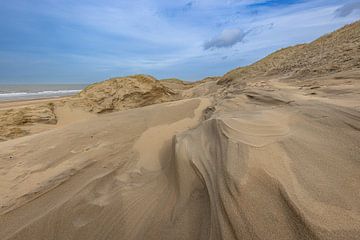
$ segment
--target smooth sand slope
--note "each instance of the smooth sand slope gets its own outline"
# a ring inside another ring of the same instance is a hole
[[[23,137],[0,142],[0,240],[65,240],[160,240],[243,240],[286,240],[290,239],[337,240],[359,240],[360,231],[360,69],[355,65],[341,71],[301,78],[287,78],[282,74],[256,78],[209,78],[190,87],[173,80],[162,87],[148,75],[109,80],[87,90],[77,97],[52,105],[52,113],[57,121],[53,128]],[[136,101],[142,96],[157,104],[149,106],[143,101]],[[127,84],[118,91],[108,88],[119,84]],[[21,119],[31,120],[27,111]],[[30,122],[32,127],[44,123]],[[37,113],[38,107],[30,107]],[[99,115],[93,112],[107,112]]]

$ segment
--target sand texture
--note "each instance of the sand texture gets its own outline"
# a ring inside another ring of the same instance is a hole
[[[53,102],[14,103],[14,107],[8,104],[0,111],[26,111],[26,125],[34,128],[45,124],[53,127],[31,133],[27,136],[0,142],[0,240],[121,240],[244,240],[359,240],[360,231],[360,68],[352,67],[337,72],[312,75],[303,78],[280,75],[264,77],[261,73],[256,79],[235,78],[229,81],[215,77],[193,84],[174,79],[159,81],[148,76],[113,79],[89,87],[78,96]],[[347,26],[350,32],[358,32],[359,24]],[[14,116],[7,112],[9,118]]]
[[[29,134],[25,127],[26,126],[36,123],[51,124],[56,124],[57,122],[56,116],[54,113],[54,105],[50,103],[41,105],[7,109],[1,110],[0,108],[0,141],[11,139]]]
[[[136,75],[127,77],[110,79],[102,82],[90,85],[80,92],[78,99],[74,100],[74,105],[79,106],[91,112],[98,113],[111,112],[117,110],[123,110],[150,105],[152,104],[170,101],[175,99],[175,92],[170,89],[151,76],[145,75]]]

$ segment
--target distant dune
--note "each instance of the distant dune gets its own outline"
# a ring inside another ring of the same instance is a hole
[[[224,75],[222,81],[227,81],[235,79],[250,79],[256,77],[277,76],[275,75],[290,77],[302,78],[318,76],[360,68],[360,39],[360,21],[346,26],[332,33],[326,35],[308,44],[303,44],[279,50],[251,65],[246,67],[241,67],[233,70]]]
[[[102,82],[90,85],[80,92],[79,104],[89,111],[99,113],[117,110],[123,110],[131,108],[140,107],[172,100],[172,97],[175,93],[170,89],[161,84],[160,82],[151,76],[143,75],[136,75],[127,77],[110,79]]]
[[[34,101],[29,105],[0,105],[0,155],[0,240],[61,240],[65,239],[84,240],[144,240],[174,239],[193,240],[245,239],[278,240],[298,239],[329,240],[359,240],[360,233],[360,22],[356,22],[311,43],[280,50],[252,65],[236,69],[220,77],[211,77],[195,83],[189,83],[176,79],[158,80],[146,74],[112,79],[89,86],[76,96],[57,100]],[[12,128],[16,133],[7,135]]]

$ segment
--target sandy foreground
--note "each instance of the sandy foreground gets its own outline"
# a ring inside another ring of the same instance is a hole
[[[5,109],[11,109],[19,107],[23,107],[31,105],[39,104],[43,103],[56,102],[66,100],[70,98],[71,97],[58,97],[54,98],[48,98],[34,99],[18,100],[0,101],[0,109],[4,110]]]
[[[228,88],[226,98],[206,97],[196,97],[117,112],[97,115],[62,105],[55,108],[58,118],[58,124],[34,134],[0,143],[0,239],[45,239],[97,239],[292,239],[359,239],[360,233],[360,100],[360,85],[357,79],[343,80],[341,85],[321,80],[302,86],[277,79],[250,83],[241,94]],[[26,101],[22,103],[16,102],[0,106],[9,108],[38,103]],[[206,84],[206,89],[197,88],[192,92],[202,92],[209,88]],[[213,112],[209,118],[205,114],[210,108]]]

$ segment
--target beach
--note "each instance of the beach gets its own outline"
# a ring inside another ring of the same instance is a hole
[[[27,100],[36,99],[51,98],[68,96],[78,94],[87,84],[15,84],[0,84],[0,102],[5,101]]]

